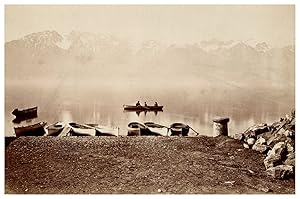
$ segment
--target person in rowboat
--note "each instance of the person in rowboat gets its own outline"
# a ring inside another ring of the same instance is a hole
[[[140,103],[139,100],[136,104],[136,106],[140,106]]]
[[[155,102],[154,106],[158,106],[158,104],[159,103]]]
[[[145,101],[145,107],[147,107],[147,103]]]

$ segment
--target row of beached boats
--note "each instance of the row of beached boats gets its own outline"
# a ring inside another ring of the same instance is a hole
[[[192,129],[198,136],[198,132],[197,132],[189,126],[187,124],[181,123],[174,123],[169,126],[166,126],[162,125],[152,122],[147,122],[143,123],[139,122],[130,122],[128,125],[128,136],[143,136],[147,135],[158,136],[188,136],[189,130]]]
[[[98,124],[81,124],[73,122],[67,123],[61,122],[57,122],[53,124],[46,126],[48,122],[40,122],[35,124],[26,126],[18,127],[14,128],[16,136],[45,136],[43,135],[52,136],[119,136],[119,127],[111,128],[113,127],[102,126]],[[182,123],[174,123],[169,126],[166,126],[152,122],[147,122],[143,123],[135,121],[137,122],[130,122],[127,127],[128,131],[128,136],[142,136],[146,135],[161,136],[187,136],[189,132],[189,129],[192,129],[198,136],[198,133],[192,128],[186,124]],[[37,107],[33,107],[28,109],[20,110],[16,109],[11,113],[17,117],[13,120],[20,122],[29,118],[33,118],[37,117]],[[135,110],[162,111],[163,106],[158,106],[156,102],[156,105],[152,106],[143,106],[139,105],[135,106],[128,105],[124,105],[124,110]]]
[[[22,136],[119,136],[119,127],[112,127],[102,126],[98,124],[81,124],[73,122],[67,123],[61,122],[57,122],[53,124],[46,126],[47,122],[42,122],[31,125],[22,127],[15,127],[15,133],[17,137]],[[134,121],[136,122],[130,122],[127,127],[128,132],[127,136],[188,136],[189,130],[192,129],[198,136],[198,133],[188,125],[181,123],[174,123],[169,126],[162,125],[152,122],[145,122],[145,123]]]
[[[118,127],[112,128],[113,127],[102,126],[98,124],[81,124],[73,122],[67,123],[61,122],[57,122],[53,124],[46,126],[47,122],[40,122],[35,124],[27,126],[18,127],[14,127],[15,133],[17,137],[22,136],[118,136],[119,132],[119,128]]]

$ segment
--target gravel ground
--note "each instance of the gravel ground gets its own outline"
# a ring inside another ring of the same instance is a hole
[[[216,138],[201,136],[199,137],[22,137],[12,140],[6,139],[5,158],[5,193],[30,194],[36,193],[49,194],[82,194],[86,193],[97,194],[179,194],[232,193],[295,193],[295,180],[276,180],[266,174],[263,163],[264,155],[249,149],[244,149],[238,141],[222,136]]]

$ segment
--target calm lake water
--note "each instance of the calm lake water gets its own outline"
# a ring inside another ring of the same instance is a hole
[[[29,85],[12,85],[6,84],[5,101],[5,136],[14,136],[14,126],[22,126],[41,121],[46,121],[50,124],[60,121],[68,122],[93,123],[115,127],[119,127],[121,136],[127,134],[126,126],[131,121],[140,121],[142,122],[151,121],[168,126],[175,122],[181,122],[186,123],[202,135],[213,136],[213,126],[212,121],[215,116],[225,116],[230,118],[229,127],[229,134],[232,135],[239,132],[242,132],[250,126],[259,123],[272,123],[289,113],[294,106],[294,90],[288,91],[264,90],[253,90],[228,87],[220,89],[212,88],[187,87],[175,88],[167,87],[159,88],[144,87],[116,84],[101,84],[103,85],[92,84],[85,86],[77,83],[68,85],[50,85],[37,83]],[[154,104],[155,101],[164,106],[163,112],[156,113],[151,112],[136,114],[136,112],[123,112],[123,104],[135,104],[138,99],[142,103]],[[14,108],[22,109],[35,106],[38,106],[38,118],[29,121],[25,121],[17,125],[11,122],[15,118],[11,113]],[[189,135],[193,135],[192,130]]]

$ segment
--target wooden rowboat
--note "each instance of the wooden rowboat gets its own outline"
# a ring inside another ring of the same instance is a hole
[[[144,124],[146,125],[149,130],[153,135],[162,136],[167,136],[169,131],[169,128],[165,126],[158,124],[157,124],[153,122],[145,122]]]
[[[71,126],[71,135],[74,136],[95,136],[96,133],[95,128],[92,127],[87,125],[75,123],[76,122],[71,122],[72,123],[69,123],[70,128]]]
[[[128,136],[137,136],[146,135],[149,130],[148,129],[146,125],[140,122],[130,122],[127,127],[128,131]]]
[[[20,123],[25,120],[32,119],[37,117],[37,107],[34,107],[30,108],[22,110],[14,109],[15,110],[11,113],[17,117],[12,121],[15,123]]]
[[[41,122],[32,125],[19,127],[14,127],[15,133],[17,137],[22,136],[42,136],[46,133],[44,127],[47,123],[48,122]]]
[[[161,111],[163,110],[163,106],[145,106],[137,105],[139,106],[131,105],[123,105],[124,110],[131,111]]]
[[[178,136],[182,135],[183,136],[187,136],[189,131],[189,128],[191,128],[187,125],[183,123],[174,123],[170,125],[171,135],[172,136]]]
[[[24,117],[33,115],[37,115],[37,108],[39,107],[34,107],[30,108],[21,110],[15,109],[12,111],[12,114],[16,116],[17,117]]]
[[[59,135],[62,130],[63,130],[66,125],[62,122],[57,122],[53,124],[48,126],[47,128],[46,126],[46,128],[48,132],[48,134],[46,135],[51,136],[55,136]]]
[[[112,128],[113,127],[104,126],[97,124],[87,124],[87,125],[92,127],[95,128],[96,134],[94,135],[99,136],[118,136],[119,132],[119,128],[118,127]]]

